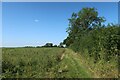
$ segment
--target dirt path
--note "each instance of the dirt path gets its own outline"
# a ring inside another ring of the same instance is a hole
[[[66,49],[64,54],[61,55],[63,55],[62,58],[65,57],[63,58],[67,60],[66,65],[69,64],[68,68],[69,66],[73,67],[71,69],[71,71],[74,70],[74,73],[77,74],[78,77],[84,77],[88,78],[92,77],[92,76],[89,70],[86,68],[81,64],[81,60],[77,57],[77,53],[76,55],[72,50]]]
[[[89,65],[87,66],[83,65],[85,64],[85,60],[84,62],[85,59],[84,59],[79,55],[78,54],[73,52],[72,50],[67,49],[65,50],[69,53],[66,54],[66,56],[73,64],[74,65],[75,65],[76,70],[79,74],[79,71],[82,71],[83,75],[86,75],[88,77],[92,77],[99,78],[99,75],[98,77],[95,73],[94,75],[94,71],[90,68],[89,69]]]
[[[80,56],[76,53],[71,50],[66,48],[64,51],[64,52],[61,53],[60,60],[61,60],[57,65],[52,67],[53,71],[52,69],[48,74],[46,74],[48,78],[48,76],[51,77],[64,78],[62,77],[69,78],[99,78],[95,76],[97,75],[94,75],[91,69],[89,69],[89,67],[85,65],[84,64],[84,60],[80,57],[82,56]]]

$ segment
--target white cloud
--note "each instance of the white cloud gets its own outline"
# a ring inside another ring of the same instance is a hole
[[[36,22],[39,22],[39,20],[37,19],[33,20]]]

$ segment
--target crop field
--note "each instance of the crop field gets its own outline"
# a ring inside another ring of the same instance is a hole
[[[3,63],[2,61],[3,69],[3,77],[12,78],[53,78],[72,77],[91,77],[90,73],[87,73],[82,66],[78,65],[76,61],[75,63],[75,60],[71,60],[70,58],[67,58],[67,54],[70,54],[65,50],[67,49],[61,48],[43,48],[18,48],[14,49],[3,49]]]
[[[89,62],[78,54],[69,49],[65,48],[3,48],[2,53],[3,53],[2,56],[3,61],[2,62],[2,77],[5,78],[90,78],[107,77],[117,77],[117,69],[116,67],[115,69],[113,64],[111,67],[109,65],[107,69],[107,66],[105,66],[110,64],[105,64],[104,67],[102,67],[103,72],[100,70],[97,69],[101,68],[99,64],[96,69],[95,65],[94,64],[94,69],[92,65],[90,67],[90,62]],[[105,68],[107,71],[107,72],[104,70]],[[101,71],[103,73],[100,75]],[[110,71],[112,70],[113,72]],[[107,70],[108,69],[110,70]],[[110,75],[107,75],[108,74]]]
[[[3,35],[1,35],[2,40],[0,40],[1,44],[0,45],[0,51],[2,54],[0,57],[0,61],[2,65],[0,63],[1,71],[0,78],[5,79],[13,79],[11,80],[17,79],[28,78],[32,79],[41,78],[47,79],[48,78],[75,78],[108,78],[112,78],[116,79],[120,78],[120,24],[118,20],[118,7],[118,3],[109,3],[104,2],[100,3],[90,2],[80,2],[76,3],[76,2],[71,3],[67,2],[38,2],[13,2],[7,3],[9,2],[4,2],[2,6],[3,12],[3,24],[4,26],[3,31]]]

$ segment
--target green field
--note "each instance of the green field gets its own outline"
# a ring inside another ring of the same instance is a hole
[[[3,58],[2,65],[2,70],[3,74],[2,77],[7,78],[65,78],[91,78],[108,77],[117,77],[117,68],[113,67],[115,66],[113,64],[110,68],[110,64],[104,64],[104,68],[103,66],[101,70],[97,70],[101,68],[101,66],[98,63],[96,67],[88,60],[84,57],[79,54],[76,53],[69,49],[65,48],[3,48],[2,53],[2,60]],[[111,70],[107,70],[107,73],[104,69],[111,69]],[[101,73],[103,69],[103,72],[101,75]],[[109,67],[105,66],[108,65]],[[112,69],[113,72],[111,72]]]

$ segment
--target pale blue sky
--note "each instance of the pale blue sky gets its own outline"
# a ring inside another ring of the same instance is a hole
[[[55,44],[59,44],[62,41],[67,37],[66,29],[68,26],[68,18],[70,18],[72,13],[74,12],[78,12],[80,10],[84,7],[95,7],[98,11],[100,16],[104,16],[105,17],[107,21],[105,24],[106,24],[109,22],[118,23],[118,3],[112,2],[95,3],[95,2],[73,2],[70,3],[66,2],[59,3],[47,2],[46,3],[42,2],[36,2],[38,3],[32,2],[13,2],[15,3],[11,2],[7,3],[5,1],[2,5],[2,12],[3,30],[3,46],[6,47],[24,46],[28,45],[35,46],[39,45],[43,45],[47,42],[51,42]]]
[[[2,3],[0,1],[0,48],[2,45]]]

